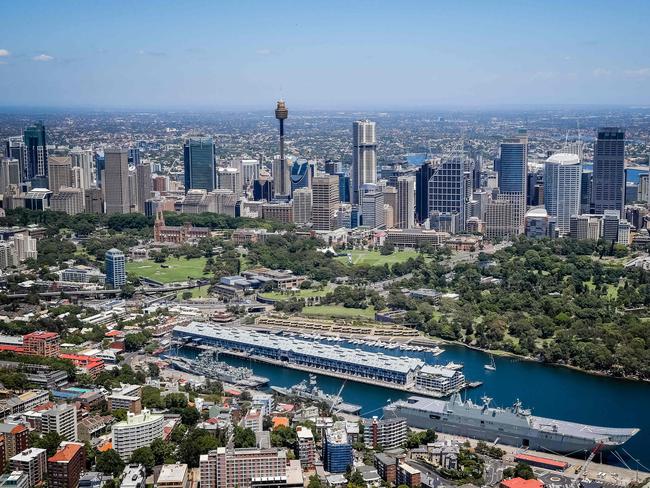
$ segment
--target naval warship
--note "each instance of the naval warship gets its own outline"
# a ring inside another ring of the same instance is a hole
[[[625,443],[640,430],[635,428],[615,428],[601,427],[535,416],[517,400],[512,407],[500,408],[490,406],[491,398],[484,396],[481,404],[462,400],[459,394],[453,394],[448,401],[412,396],[407,399],[394,402],[384,407],[384,417],[405,417],[409,426],[463,436],[480,440],[536,450],[568,454],[589,451],[600,445],[602,451],[611,450]]]
[[[214,378],[233,385],[252,388],[256,388],[265,385],[269,383],[269,378],[254,375],[252,369],[241,367],[235,367],[218,360],[218,354],[216,351],[208,350],[201,353],[195,360],[191,360],[181,357],[176,357],[170,358],[170,362],[173,368],[192,374],[201,375],[210,378]]]

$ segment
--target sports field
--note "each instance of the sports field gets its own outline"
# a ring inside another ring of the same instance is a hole
[[[286,300],[292,298],[308,298],[320,296],[324,296],[332,290],[332,287],[328,286],[322,289],[309,289],[303,290],[282,292],[280,291],[275,291],[263,293],[259,294],[264,298],[275,300]]]
[[[395,251],[389,255],[383,255],[378,251],[356,250],[347,251],[351,256],[351,263],[354,265],[367,265],[374,266],[388,264],[401,263],[406,261],[410,258],[416,258],[419,253],[413,250]],[[348,256],[339,256],[336,259],[344,263],[348,263]]]
[[[133,273],[139,276],[152,279],[163,283],[182,282],[191,279],[203,278],[203,272],[206,262],[206,258],[197,258],[191,259],[170,257],[163,263],[157,263],[152,260],[139,261],[135,262],[128,262],[126,268],[128,273]]]

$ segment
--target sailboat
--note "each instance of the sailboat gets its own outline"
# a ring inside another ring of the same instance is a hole
[[[493,356],[494,355],[490,354],[490,364],[485,364],[484,367],[486,370],[491,371],[496,371],[496,367]]]

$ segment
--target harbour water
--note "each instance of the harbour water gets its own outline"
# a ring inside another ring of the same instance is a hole
[[[464,392],[466,397],[478,402],[483,394],[491,397],[494,406],[510,406],[518,399],[536,415],[608,427],[636,427],[642,430],[619,451],[631,468],[638,468],[635,458],[643,465],[650,466],[650,383],[645,383],[591,375],[566,368],[506,357],[495,357],[496,371],[486,371],[483,366],[490,361],[488,354],[456,345],[445,345],[443,354],[436,357],[427,352],[402,351],[381,349],[385,354],[418,357],[431,364],[453,362],[464,363],[464,373],[469,380],[479,380],[483,382],[483,386]],[[344,401],[362,406],[361,415],[365,417],[382,414],[381,408],[389,401],[408,397],[407,393],[348,381],[342,393]],[[288,387],[308,377],[307,373],[280,367],[221,355],[221,359],[233,365],[251,367],[256,374],[270,378],[272,385]],[[342,383],[340,379],[318,375],[318,385],[324,392],[336,394]],[[343,346],[371,350],[380,350],[374,347],[338,343]],[[194,355],[193,351],[181,350],[183,355]],[[608,462],[613,463],[617,460],[611,455]]]

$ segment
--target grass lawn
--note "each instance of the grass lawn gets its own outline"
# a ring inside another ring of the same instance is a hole
[[[286,300],[290,298],[307,298],[319,296],[324,296],[333,289],[329,286],[328,286],[321,290],[315,289],[311,289],[301,290],[294,292],[284,292],[276,291],[264,293],[259,294],[263,297],[274,300]]]
[[[612,299],[616,299],[618,295],[618,288],[620,288],[616,285],[611,284],[607,284],[607,298]],[[589,290],[592,291],[596,288],[596,286],[593,282],[593,279],[584,282],[585,287]]]
[[[206,298],[208,295],[208,293],[210,286],[208,285],[205,286],[193,288],[189,290],[183,290],[178,292],[177,295],[178,298],[181,299],[184,292],[188,291],[192,293],[192,298]]]
[[[389,255],[383,255],[378,251],[356,250],[350,251],[343,251],[351,254],[351,261],[353,265],[367,265],[374,266],[387,264],[391,265],[395,263],[401,263],[406,261],[410,258],[416,258],[419,253],[413,250],[395,251]],[[336,259],[344,263],[348,263],[348,256],[339,256]]]
[[[365,309],[346,308],[339,305],[323,305],[321,306],[314,306],[304,307],[302,313],[309,316],[315,316],[329,318],[347,318],[370,319],[374,319],[375,309],[371,306]]]
[[[137,275],[164,283],[178,282],[187,281],[188,277],[195,279],[204,277],[203,272],[206,262],[206,258],[202,257],[188,260],[185,257],[179,258],[170,257],[163,263],[156,263],[152,260],[139,261],[135,262],[128,262],[126,267],[127,273],[133,273]]]

